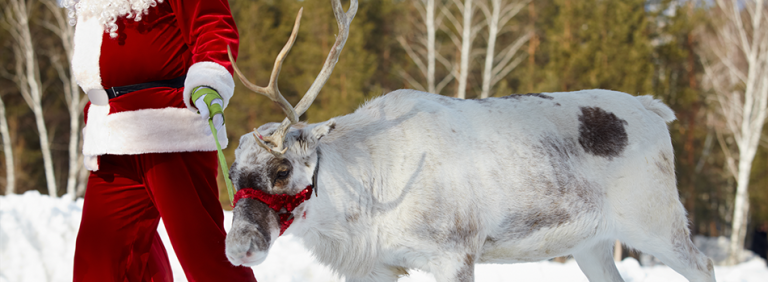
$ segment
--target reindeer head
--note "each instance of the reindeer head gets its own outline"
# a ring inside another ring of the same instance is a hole
[[[288,103],[278,90],[277,81],[282,63],[293,44],[297,36],[302,10],[299,11],[290,39],[278,55],[267,87],[257,86],[247,80],[237,67],[230,53],[230,59],[237,74],[245,86],[254,91],[268,97],[282,108],[287,117],[282,123],[268,123],[241,137],[239,145],[235,152],[235,161],[230,170],[233,182],[240,195],[242,189],[253,189],[253,192],[270,197],[288,197],[301,193],[313,184],[313,177],[319,164],[317,148],[320,139],[331,131],[335,125],[334,119],[319,124],[309,125],[298,122],[298,117],[306,111],[330,75],[348,36],[349,26],[357,10],[357,1],[351,1],[349,10],[345,13],[339,0],[333,0],[332,4],[339,29],[339,33],[320,73],[310,88],[295,108]],[[275,209],[259,199],[243,198],[235,202],[233,225],[226,239],[226,255],[233,265],[255,265],[261,263],[266,257],[271,246],[281,233],[280,225],[293,216],[301,216],[303,208],[293,210],[292,214],[286,209]]]

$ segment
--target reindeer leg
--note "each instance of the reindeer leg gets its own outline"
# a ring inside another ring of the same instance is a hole
[[[707,256],[700,252],[690,239],[687,227],[683,225],[666,232],[665,236],[660,236],[656,235],[642,244],[638,244],[637,248],[654,256],[668,266],[684,276],[690,281],[698,281],[715,282],[715,277],[714,273],[713,262]]]
[[[436,281],[465,282],[470,282],[474,281],[474,273],[476,254],[450,254],[435,263],[432,263],[431,272],[434,276]]]
[[[613,260],[612,247],[614,241],[610,240],[600,241],[591,246],[587,246],[578,252],[574,252],[573,256],[583,273],[586,275],[590,282],[606,281],[617,282],[622,282],[624,281],[620,275]]]
[[[405,274],[405,271],[399,268],[395,268],[391,267],[381,264],[377,264],[373,269],[367,276],[359,278],[347,277],[346,281],[349,282],[395,282],[398,280],[399,276]]]

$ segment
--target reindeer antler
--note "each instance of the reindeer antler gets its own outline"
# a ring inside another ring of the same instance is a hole
[[[265,87],[260,87],[248,81],[236,65],[231,53],[229,46],[227,48],[230,60],[236,73],[245,86],[257,93],[265,95],[280,106],[287,116],[276,130],[268,136],[263,136],[254,129],[254,134],[259,145],[276,156],[282,156],[287,150],[284,146],[285,135],[290,127],[298,122],[299,117],[306,111],[315,99],[323,86],[330,76],[348,37],[350,24],[357,11],[358,5],[357,0],[351,0],[349,11],[345,13],[339,0],[332,0],[332,4],[339,31],[335,42],[330,51],[320,72],[311,86],[304,95],[295,108],[282,96],[277,86],[278,76],[285,57],[294,44],[298,31],[303,8],[299,10],[290,38],[276,58],[270,78],[269,84]],[[266,142],[271,143],[273,147],[272,149]]]

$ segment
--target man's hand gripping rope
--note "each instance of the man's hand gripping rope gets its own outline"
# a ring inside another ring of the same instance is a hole
[[[231,205],[234,205],[234,189],[229,176],[227,168],[227,164],[218,139],[218,131],[224,126],[223,105],[223,100],[216,90],[209,87],[201,86],[193,88],[191,98],[203,119],[208,121],[210,128],[210,132],[207,134],[212,134],[216,143],[219,162],[225,181],[229,198]]]

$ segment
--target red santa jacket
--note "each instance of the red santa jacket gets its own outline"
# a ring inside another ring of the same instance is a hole
[[[83,130],[84,142],[83,152],[86,157],[86,166],[91,170],[98,170],[96,156],[107,154],[132,154],[216,150],[215,142],[206,132],[208,125],[199,115],[189,100],[190,90],[197,86],[205,85],[216,89],[221,95],[226,108],[234,90],[233,70],[227,56],[226,46],[230,45],[234,53],[238,48],[238,34],[227,0],[166,0],[148,9],[139,22],[123,16],[117,19],[117,38],[112,38],[97,17],[89,17],[78,14],[75,32],[75,47],[72,65],[77,82],[88,95],[91,101],[85,108],[86,125]],[[107,101],[105,89],[115,87],[177,78],[186,74],[185,88],[153,88],[129,93]],[[218,132],[218,139],[223,147],[227,147],[226,127]]]

